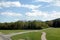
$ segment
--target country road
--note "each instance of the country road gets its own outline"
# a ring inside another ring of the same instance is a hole
[[[33,32],[38,32],[40,30],[32,30],[34,31],[29,31],[21,32],[15,33],[4,35],[5,34],[0,34],[0,40],[12,40],[11,37],[16,35],[21,34]]]

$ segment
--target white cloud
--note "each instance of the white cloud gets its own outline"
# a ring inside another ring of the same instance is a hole
[[[52,18],[60,18],[60,12],[53,11],[51,15]]]
[[[3,1],[1,2],[0,3],[0,8],[5,7],[23,7],[31,9],[36,9],[40,7],[42,5],[38,5],[26,4],[22,4],[18,1],[14,1],[14,2],[9,1],[5,2]]]
[[[60,6],[60,0],[54,0],[52,3],[52,5],[56,6]]]
[[[21,5],[22,4],[18,1],[13,2],[7,1],[9,2],[0,2],[0,7],[20,7]]]
[[[36,10],[32,12],[27,12],[26,15],[29,16],[35,16],[35,17],[39,16],[43,17],[44,16],[45,17],[49,14],[46,12],[44,12]]]
[[[54,12],[48,13],[47,17],[44,17],[45,20],[44,21],[48,20],[52,20],[55,19],[60,18],[60,12],[52,11]]]
[[[40,7],[42,5],[29,5],[31,4],[27,5],[29,4],[25,5],[27,4],[21,6],[27,8],[31,9],[35,9]]]
[[[35,2],[47,2],[51,4],[53,6],[60,6],[60,0],[35,0]]]
[[[35,2],[52,2],[54,0],[35,0]]]
[[[1,15],[10,16],[21,16],[23,15],[19,13],[7,12],[2,12]]]
[[[48,13],[47,12],[43,12],[38,10],[33,10],[33,12],[27,12],[25,15],[27,16],[27,20],[37,20],[41,20],[47,17]],[[40,18],[41,18],[42,19],[40,19]]]
[[[60,12],[53,11],[54,12],[48,13],[48,12],[37,11],[35,10],[34,12],[27,12],[26,15],[29,19],[32,19],[32,20],[35,19],[36,20],[37,18],[41,18],[41,20],[46,21],[46,20],[52,20],[52,19],[60,18]],[[40,20],[40,19],[39,20]]]

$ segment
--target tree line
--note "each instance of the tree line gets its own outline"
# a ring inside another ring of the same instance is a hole
[[[46,22],[50,27],[59,28],[60,28],[60,18],[56,19],[50,21],[46,21]]]
[[[5,29],[3,30],[7,29],[6,30],[8,29],[10,30],[17,29],[39,29],[48,28],[49,27],[45,22],[39,21],[16,21],[18,22],[13,22],[9,23],[5,22],[6,23],[0,23],[0,29]]]
[[[37,20],[31,21],[21,21],[13,22],[7,23],[9,22],[1,23],[0,24],[0,30],[19,30],[19,29],[23,30],[26,29],[24,30],[33,29],[31,30],[36,29],[42,29],[52,27],[56,27],[54,28],[60,27],[60,19],[57,19],[49,21],[42,22],[44,21],[35,21]]]

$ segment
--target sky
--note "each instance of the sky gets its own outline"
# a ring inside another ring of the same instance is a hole
[[[51,20],[58,18],[60,18],[60,0],[0,0],[0,22],[14,22],[20,20],[24,21],[35,20],[40,20],[44,21]]]

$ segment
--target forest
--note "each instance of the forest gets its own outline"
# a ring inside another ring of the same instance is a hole
[[[0,23],[0,30],[32,30],[30,29],[34,30],[37,29],[35,30],[40,29],[42,29],[51,27],[58,28],[60,27],[60,18],[59,18],[57,19],[56,19],[48,21],[36,21],[38,20],[30,21],[19,21],[13,22],[7,23],[9,22]]]

